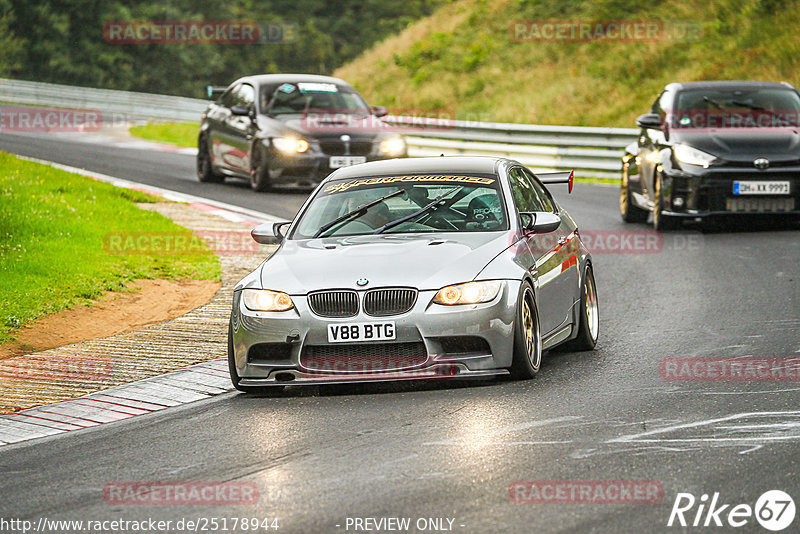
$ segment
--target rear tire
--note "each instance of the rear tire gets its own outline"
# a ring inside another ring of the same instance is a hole
[[[662,174],[659,171],[656,176],[655,185],[655,204],[653,212],[653,224],[655,230],[661,232],[673,230],[680,228],[681,224],[680,218],[664,214]]]
[[[197,169],[197,176],[200,182],[213,183],[220,183],[225,180],[225,176],[214,171],[211,159],[207,140],[205,136],[202,136],[198,142]]]
[[[542,359],[542,341],[537,310],[533,290],[529,282],[524,281],[518,299],[515,321],[514,334],[514,348],[512,364],[509,370],[513,379],[520,380],[530,379],[536,376],[540,368]]]
[[[250,179],[250,184],[252,189],[257,192],[263,192],[268,191],[271,187],[271,181],[269,175],[269,168],[267,155],[262,147],[253,147],[251,160]]]
[[[582,351],[593,350],[596,345],[599,333],[599,305],[598,301],[595,281],[592,268],[588,266],[585,273],[581,289],[580,309],[578,323],[577,327],[578,333],[576,338],[564,344],[565,350],[578,351]]]
[[[641,222],[646,222],[648,215],[648,211],[640,208],[633,203],[629,187],[629,170],[630,162],[623,163],[622,172],[620,194],[620,213],[623,221],[632,223]]]

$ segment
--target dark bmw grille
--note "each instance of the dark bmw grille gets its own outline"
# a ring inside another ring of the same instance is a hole
[[[357,155],[364,156],[369,155],[372,149],[372,143],[369,141],[349,141],[350,149],[348,153],[344,142],[339,140],[333,140],[331,141],[320,141],[320,147],[325,154],[334,156],[339,155]]]
[[[301,366],[313,372],[324,373],[334,372],[349,373],[375,373],[400,370],[416,367],[425,363],[427,359],[427,351],[423,342],[408,342],[406,343],[374,343],[352,344],[322,345],[312,345],[304,347],[300,360]]]
[[[410,311],[416,300],[417,294],[416,290],[404,288],[391,288],[389,289],[377,289],[366,292],[364,300],[364,310],[366,314],[373,316],[388,316],[401,314]]]
[[[314,313],[320,316],[327,317],[348,317],[355,316],[358,312],[358,294],[354,291],[326,291],[308,294],[309,305]]]

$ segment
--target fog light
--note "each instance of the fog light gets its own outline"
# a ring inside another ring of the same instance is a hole
[[[675,197],[672,202],[673,206],[677,208],[681,208],[685,205],[685,201],[683,197]]]

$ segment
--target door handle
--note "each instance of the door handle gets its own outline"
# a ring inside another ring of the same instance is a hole
[[[567,243],[568,239],[565,237],[563,236],[558,238],[557,242],[559,245],[563,245]]]

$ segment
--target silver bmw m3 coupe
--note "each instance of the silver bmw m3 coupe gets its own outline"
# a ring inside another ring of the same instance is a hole
[[[259,243],[280,243],[279,248],[235,287],[229,329],[229,369],[235,388],[245,391],[296,384],[313,384],[393,380],[479,377],[509,375],[520,380],[534,377],[540,369],[543,351],[568,343],[572,350],[589,350],[595,347],[599,329],[598,302],[591,257],[572,218],[558,204],[544,184],[567,183],[572,190],[572,173],[535,174],[515,160],[485,157],[436,157],[373,162],[339,169],[326,178],[307,200],[293,221],[258,226],[251,233]]]

